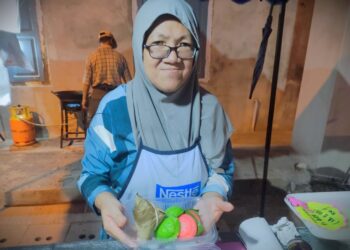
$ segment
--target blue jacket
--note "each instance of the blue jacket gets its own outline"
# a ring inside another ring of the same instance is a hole
[[[92,209],[98,213],[94,205],[95,200],[98,194],[106,191],[114,194],[118,199],[120,193],[126,186],[133,169],[138,149],[135,143],[127,107],[126,94],[126,89],[127,85],[123,84],[114,90],[110,92],[103,98],[95,115],[90,124],[85,141],[85,152],[82,161],[82,172],[77,184],[80,191]],[[223,184],[218,181],[210,182],[215,184],[207,185],[202,191],[202,193],[211,191],[220,193],[225,198],[232,193],[234,165],[230,140],[227,145],[226,155],[221,168],[225,171],[217,173],[208,166],[209,178],[216,178],[213,176],[218,175],[222,176],[225,183]]]

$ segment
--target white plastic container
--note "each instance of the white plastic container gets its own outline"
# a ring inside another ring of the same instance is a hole
[[[221,249],[215,245],[215,244],[218,239],[218,233],[214,224],[209,232],[204,232],[204,234],[195,237],[191,239],[178,239],[170,241],[161,241],[154,238],[147,240],[139,241],[139,249],[191,249],[199,250],[214,249]],[[191,197],[189,198],[160,199],[151,200],[147,199],[158,207],[164,211],[169,207],[177,205],[185,210],[193,208],[197,202],[201,198],[195,197]],[[125,204],[125,213],[128,218],[129,222],[127,227],[125,228],[125,232],[132,237],[137,238],[136,229],[133,216],[133,212],[135,201],[130,201]]]

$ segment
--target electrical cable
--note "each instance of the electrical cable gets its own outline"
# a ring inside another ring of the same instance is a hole
[[[35,126],[42,127],[57,126],[64,126],[68,125],[68,126],[73,124],[74,123],[69,123],[53,124],[49,125],[45,124],[41,124],[32,122],[30,121],[17,116],[18,119],[28,124]]]

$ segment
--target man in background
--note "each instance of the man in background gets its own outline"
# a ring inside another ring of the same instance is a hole
[[[83,89],[82,106],[83,110],[87,111],[87,126],[88,126],[98,107],[100,101],[105,94],[118,86],[119,84],[128,82],[131,78],[130,72],[126,60],[123,55],[114,50],[117,46],[117,43],[112,33],[108,31],[101,31],[98,36],[99,40],[99,47],[94,52],[90,54],[86,61],[85,72],[83,82]]]

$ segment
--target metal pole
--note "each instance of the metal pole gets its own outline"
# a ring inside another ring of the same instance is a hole
[[[270,99],[267,128],[265,143],[264,164],[262,186],[261,198],[260,211],[260,216],[264,218],[265,202],[266,191],[268,168],[270,150],[272,130],[275,104],[276,92],[277,88],[279,68],[282,43],[283,31],[286,4],[286,0],[282,3],[278,24],[278,32],[277,34],[276,45],[274,63],[273,74],[272,78]]]

